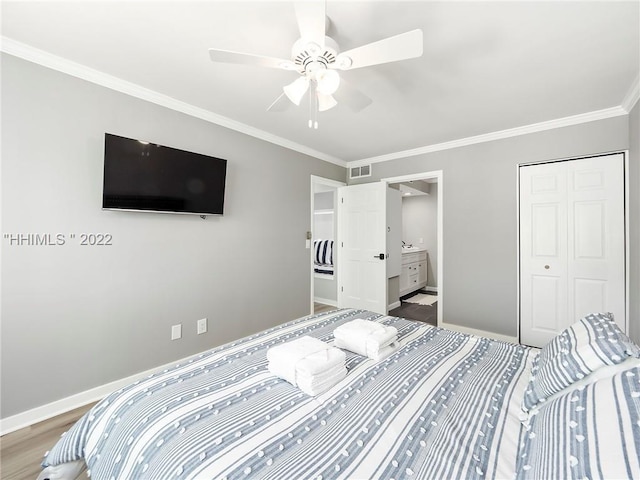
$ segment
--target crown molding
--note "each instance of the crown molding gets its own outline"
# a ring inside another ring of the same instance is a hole
[[[131,82],[119,78],[30,46],[2,35],[0,39],[0,50],[5,53],[90,82],[123,93],[203,120],[265,141],[345,168],[347,163],[343,160],[248,125],[210,111],[159,93]]]
[[[622,106],[610,108],[567,117],[489,133],[421,147],[348,162],[348,168],[410,157],[429,153],[498,140],[569,126],[620,116],[628,113]]]
[[[640,76],[635,79],[620,106],[499,131],[377,156],[349,161],[338,158],[215,113],[159,93],[147,88],[49,53],[3,36],[0,39],[0,51],[99,85],[203,120],[265,141],[343,167],[354,167],[404,158],[508,138],[605,119],[628,114],[640,98]]]
[[[628,113],[632,110],[640,98],[640,74],[635,79],[628,91],[622,102],[621,107]]]

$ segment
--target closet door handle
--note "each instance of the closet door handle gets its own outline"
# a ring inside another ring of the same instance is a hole
[[[378,254],[380,255],[374,255],[373,258],[377,258],[381,260],[384,260],[385,258],[385,254],[383,253]]]

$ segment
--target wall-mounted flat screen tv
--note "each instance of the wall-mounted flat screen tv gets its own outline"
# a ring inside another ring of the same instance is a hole
[[[223,215],[227,160],[105,133],[103,208],[125,210],[206,215],[213,214]]]

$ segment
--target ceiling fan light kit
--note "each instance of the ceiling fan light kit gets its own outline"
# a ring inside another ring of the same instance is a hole
[[[302,98],[308,89],[309,87],[309,78],[305,76],[306,77],[300,77],[298,78],[290,84],[282,88],[285,94],[289,99],[293,103],[297,106],[299,106]]]
[[[421,30],[417,29],[358,47],[341,53],[338,44],[331,38],[325,35],[330,21],[325,16],[325,1],[295,2],[296,16],[301,37],[293,44],[291,60],[282,59],[216,49],[209,49],[210,57],[213,62],[247,64],[298,72],[300,76],[291,83],[283,87],[284,94],[294,105],[299,106],[305,94],[309,91],[310,117],[308,124],[309,128],[318,128],[317,113],[331,109],[338,103],[332,95],[340,88],[342,82],[338,70],[343,71],[413,58],[420,57],[423,51],[423,35]],[[346,93],[355,98],[351,101],[344,101],[355,111],[359,111],[371,103],[371,99],[350,85]],[[267,109],[271,111],[281,111],[280,97]]]

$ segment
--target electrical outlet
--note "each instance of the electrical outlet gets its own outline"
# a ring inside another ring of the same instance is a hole
[[[198,335],[203,334],[207,332],[207,318],[204,318],[197,321],[197,333]]]
[[[173,325],[171,329],[171,340],[176,340],[181,338],[182,334],[182,328],[181,324],[176,324],[178,325]]]

